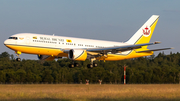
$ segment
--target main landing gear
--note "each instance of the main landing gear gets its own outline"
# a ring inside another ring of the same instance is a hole
[[[92,58],[90,59],[91,63],[92,64],[88,64],[87,67],[90,68],[97,67],[98,65],[99,64],[92,62],[97,59],[93,58]],[[73,60],[71,64],[69,64],[69,68],[79,67],[79,64],[78,63],[74,63],[74,62]]]
[[[92,64],[88,64],[87,67],[90,68],[97,67],[99,65],[96,63],[90,63]]]
[[[93,62],[97,59],[95,58],[90,58],[91,64],[88,64],[87,67],[90,68],[97,67],[98,65],[99,64]]]
[[[16,52],[15,52],[17,57],[19,58],[16,58],[16,61],[21,61],[20,54],[22,53],[18,51]]]
[[[91,63],[93,64],[88,64],[87,67],[90,68],[97,67],[99,65],[96,63]],[[71,63],[73,64],[69,64],[69,68],[79,67],[79,64],[77,63]]]
[[[77,63],[72,62],[74,63],[70,64],[69,63],[69,68],[79,67],[79,64]]]

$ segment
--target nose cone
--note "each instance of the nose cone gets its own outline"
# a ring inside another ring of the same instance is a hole
[[[11,43],[9,41],[9,40],[8,39],[4,41],[4,45],[6,46]]]
[[[5,47],[6,46],[8,42],[7,41],[6,39],[4,42]]]

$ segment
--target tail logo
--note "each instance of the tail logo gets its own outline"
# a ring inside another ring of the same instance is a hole
[[[143,36],[148,37],[150,35],[151,29],[146,26],[147,27],[143,29]]]

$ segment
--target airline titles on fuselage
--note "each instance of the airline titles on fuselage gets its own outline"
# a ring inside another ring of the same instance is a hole
[[[76,44],[71,42],[73,41],[69,39],[66,39],[66,42],[64,41],[65,39],[55,38],[43,37],[39,37],[39,38],[35,36],[33,38],[33,42],[47,43],[56,44],[64,44],[65,43],[67,45],[71,45],[75,46]],[[105,46],[100,46],[88,45],[78,44],[76,45],[81,47],[85,46],[86,47],[94,47],[98,48],[102,48]]]
[[[60,45],[60,41],[63,45],[64,43],[64,39],[53,38],[45,37],[41,37],[37,38],[35,35],[33,38],[33,42],[49,43],[56,44],[59,42]]]
[[[64,39],[51,38],[44,37],[40,37],[40,40],[44,40],[51,41],[57,41],[64,42]]]

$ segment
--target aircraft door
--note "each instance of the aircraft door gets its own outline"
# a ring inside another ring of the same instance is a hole
[[[30,37],[26,37],[26,44],[30,44]]]

